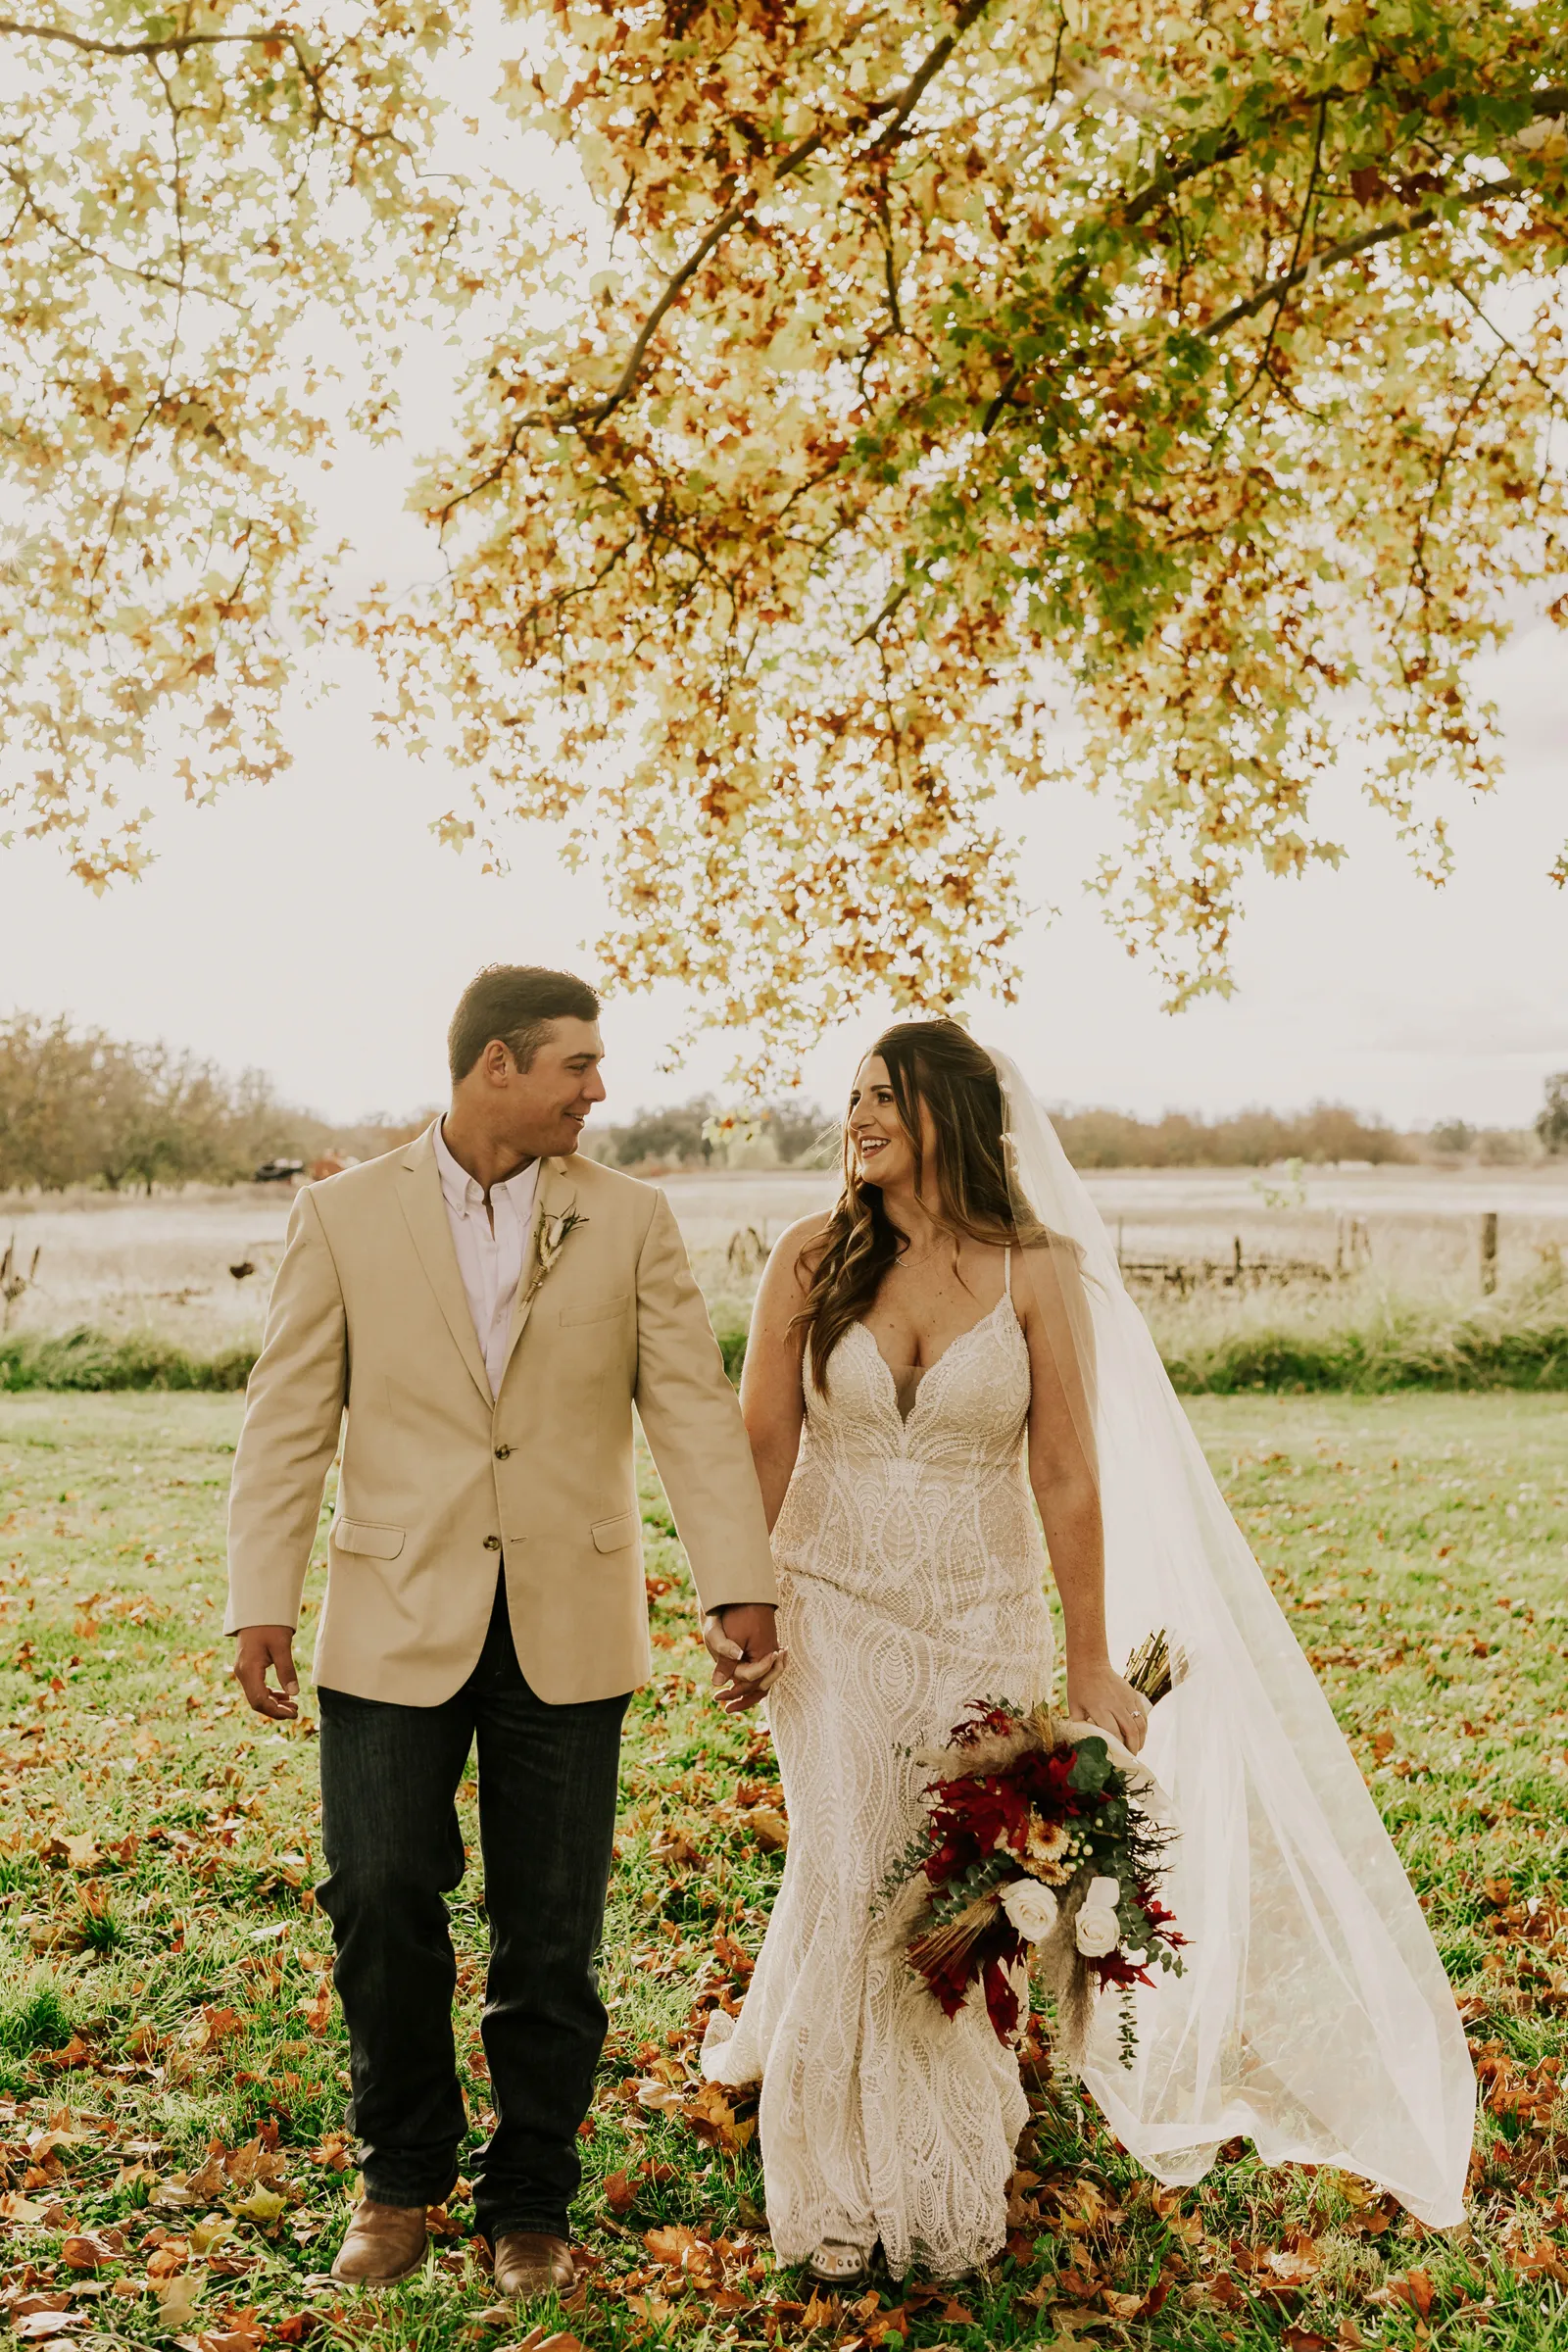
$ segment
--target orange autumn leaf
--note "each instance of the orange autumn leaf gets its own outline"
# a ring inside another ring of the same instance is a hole
[[[710,2255],[710,2247],[684,2224],[655,2228],[645,2233],[643,2243],[654,2260],[667,2267],[705,2267]]]
[[[1412,2269],[1388,2280],[1372,2294],[1372,2301],[1402,2303],[1420,2319],[1425,2320],[1430,2314],[1435,2296],[1434,2283],[1429,2274],[1421,2269]]]
[[[732,2103],[723,2086],[716,2082],[706,2082],[687,2099],[682,2110],[683,2118],[698,2136],[729,2153],[738,2152],[756,2135],[757,2126],[755,2119],[738,2119]]]
[[[61,2258],[67,2269],[89,2274],[117,2256],[117,2249],[109,2244],[102,2235],[91,2233],[65,2236],[61,2248]]]

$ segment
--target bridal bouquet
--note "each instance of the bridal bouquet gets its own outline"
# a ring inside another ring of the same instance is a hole
[[[1004,2042],[1017,2031],[1030,1967],[1035,1964],[1056,1998],[1059,2057],[1071,2070],[1080,2067],[1096,1997],[1102,1988],[1152,1983],[1151,1966],[1180,1974],[1183,1937],[1155,1891],[1173,1831],[1159,1790],[1135,1758],[1092,1726],[1067,1722],[1043,1706],[1026,1713],[1005,1704],[984,1703],[952,1731],[950,1748],[925,1760],[946,1769],[926,1788],[926,1822],[889,1876],[882,1897],[919,1886],[906,1947],[909,1964],[951,2018],[979,1981],[993,2028]],[[1130,2003],[1123,2003],[1121,2060],[1129,2063],[1135,2044]]]

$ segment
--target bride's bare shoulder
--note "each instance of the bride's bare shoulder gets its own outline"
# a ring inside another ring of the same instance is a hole
[[[833,1211],[819,1210],[798,1219],[785,1228],[774,1246],[776,1250],[783,1251],[792,1248],[798,1251],[824,1240],[833,1221]]]
[[[786,1227],[772,1247],[763,1279],[769,1290],[786,1289],[798,1290],[803,1297],[808,1291],[832,1221],[831,1212],[819,1211],[796,1220]]]

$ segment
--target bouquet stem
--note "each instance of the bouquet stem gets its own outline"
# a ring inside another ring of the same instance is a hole
[[[1152,1705],[1164,1697],[1173,1687],[1172,1664],[1166,1631],[1161,1628],[1151,1632],[1130,1657],[1124,1675],[1126,1682]]]

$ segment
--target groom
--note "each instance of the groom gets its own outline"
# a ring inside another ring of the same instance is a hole
[[[476,2209],[504,2294],[569,2289],[568,2206],[580,2179],[576,2144],[608,2021],[594,1975],[612,1850],[621,1721],[629,1693],[651,1671],[631,1419],[635,1404],[671,1502],[704,1606],[719,1619],[709,1645],[734,1662],[726,1704],[748,1704],[773,1670],[774,1585],[763,1512],[745,1433],[670,1207],[661,1192],[574,1155],[590,1108],[605,1098],[597,997],[580,979],[541,968],[492,966],[466,990],[449,1029],[452,1108],[412,1145],[302,1191],[295,1204],[233,1468],[227,1630],[238,1635],[235,1673],[253,1709],[275,1720],[297,1714],[292,1642],[328,1468],[343,1446],[317,1651],[325,1877],[318,1895],[333,1926],[365,2184],[333,2276],[369,2286],[411,2276],[427,2251],[426,2211],[452,2192],[466,2122],[450,2021],[456,1974],[445,1901],[466,1867],[454,1795],[475,1740],[490,1960],[482,2028],[497,2128],[476,2163]]]

